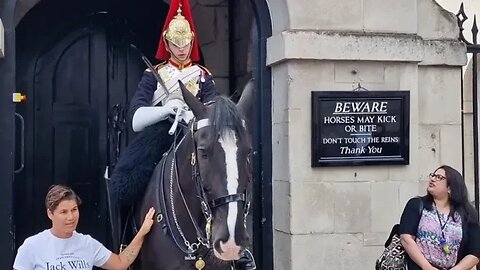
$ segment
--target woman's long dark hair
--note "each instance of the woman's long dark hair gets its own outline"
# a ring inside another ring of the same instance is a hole
[[[454,212],[457,211],[460,215],[462,217],[462,221],[478,225],[478,216],[477,212],[473,206],[470,202],[468,198],[468,193],[463,176],[455,169],[447,165],[443,165],[434,170],[443,169],[445,173],[447,185],[450,189],[450,202],[452,207],[451,212],[452,218]],[[426,200],[433,202],[433,196],[427,193]],[[431,207],[431,204],[427,204],[426,207],[427,209]]]

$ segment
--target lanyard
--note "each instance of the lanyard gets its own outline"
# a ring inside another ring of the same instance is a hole
[[[443,225],[442,223],[442,219],[436,206],[435,204],[435,209],[439,222],[442,236],[440,240],[440,244],[442,245],[443,251],[447,254],[451,253],[450,252],[450,248],[449,245],[448,245],[445,237],[444,230],[448,222],[449,215],[448,217],[447,215],[447,219]]]

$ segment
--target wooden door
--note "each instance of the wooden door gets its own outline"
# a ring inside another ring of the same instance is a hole
[[[138,52],[130,47],[128,39],[119,32],[121,27],[93,25],[89,22],[88,26],[81,26],[55,40],[48,49],[40,53],[33,59],[27,59],[21,64],[32,65],[27,74],[23,74],[27,97],[27,102],[17,107],[17,111],[25,118],[25,169],[15,177],[15,227],[17,248],[29,236],[50,227],[51,223],[46,216],[44,198],[50,185],[59,183],[71,186],[79,195],[83,201],[80,212],[79,232],[91,234],[95,238],[108,245],[110,235],[105,186],[103,175],[106,166],[113,162],[116,147],[110,137],[108,117],[112,115],[113,107],[123,109],[128,106],[128,100],[133,94],[144,68]],[[120,149],[124,147],[128,138],[128,129],[121,133]]]

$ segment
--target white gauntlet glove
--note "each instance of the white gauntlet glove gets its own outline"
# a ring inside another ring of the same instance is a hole
[[[191,123],[190,122],[194,117],[193,112],[189,110],[188,111],[184,111],[182,114],[182,120],[187,124]]]
[[[174,100],[169,100],[164,106],[170,107],[173,109],[174,113],[170,113],[175,115],[179,109],[181,110],[178,121],[184,121],[187,125],[194,117],[193,112],[189,110],[188,106],[186,104],[183,100],[177,99],[172,99]]]
[[[150,107],[141,107],[136,110],[133,116],[132,121],[132,127],[135,132],[138,132],[149,126],[159,122],[165,120],[170,114],[175,115],[177,108],[182,108],[186,105],[182,100],[174,99],[167,102],[164,106]]]
[[[174,116],[179,108],[185,109],[186,107],[187,109],[186,104],[183,100],[179,99],[172,99],[165,103],[163,107],[171,108],[169,109],[174,112],[171,112]]]

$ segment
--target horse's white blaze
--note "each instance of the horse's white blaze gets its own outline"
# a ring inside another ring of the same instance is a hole
[[[237,144],[236,146],[237,139],[235,133],[231,130],[223,132],[225,133],[219,138],[219,142],[223,149],[225,153],[226,174],[227,178],[227,189],[229,194],[237,194],[238,184],[238,179],[239,177],[237,159]],[[237,255],[239,250],[235,243],[235,228],[238,209],[237,203],[229,203],[228,206],[228,212],[227,223],[229,234],[229,238],[225,245],[225,251],[232,250],[232,252],[236,249]]]

